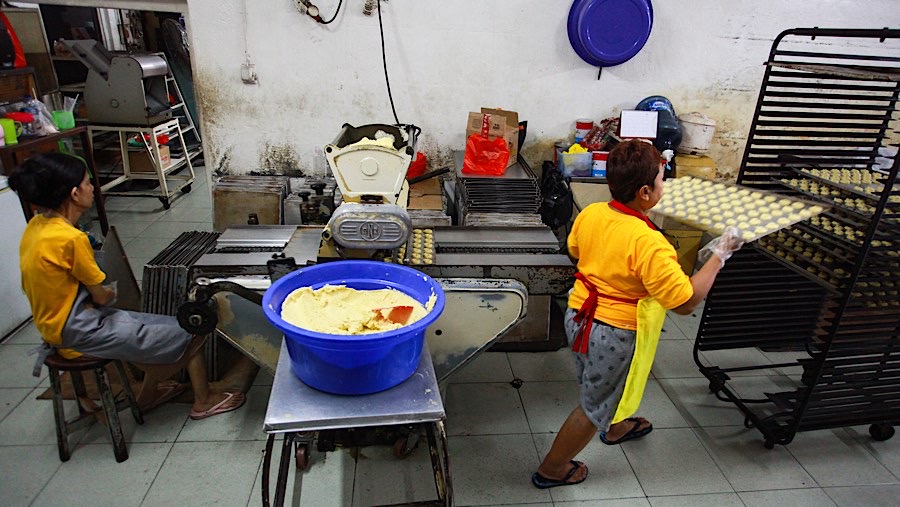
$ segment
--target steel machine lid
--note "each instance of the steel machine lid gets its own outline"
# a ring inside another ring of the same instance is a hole
[[[368,195],[381,197],[384,203],[397,204],[406,180],[406,172],[415,153],[416,138],[420,129],[413,125],[400,125],[373,124],[354,127],[346,123],[335,141],[325,147],[325,155],[345,202],[359,202],[362,196]],[[387,137],[392,141],[377,145],[373,142]]]

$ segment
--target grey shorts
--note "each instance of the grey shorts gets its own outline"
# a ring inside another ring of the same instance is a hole
[[[89,356],[107,359],[112,359],[151,364],[171,364],[180,360],[193,337],[179,326],[175,317],[120,310],[107,307],[98,307],[91,304],[91,298],[86,289],[80,288],[74,304],[62,333],[62,347],[70,348]]]
[[[592,422],[600,431],[607,431],[621,399],[632,358],[635,350],[636,332],[632,330],[625,330],[594,321],[589,339],[588,354],[572,353],[575,358],[579,385],[581,407]],[[577,312],[569,307],[565,314],[564,325],[570,349],[580,324],[573,320]]]

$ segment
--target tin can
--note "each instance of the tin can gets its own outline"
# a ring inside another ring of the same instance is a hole
[[[592,164],[591,177],[606,178],[606,168],[609,152],[601,151],[594,151],[592,154]]]
[[[594,126],[593,120],[589,119],[582,119],[584,118],[576,120],[575,139],[575,143],[580,143]]]

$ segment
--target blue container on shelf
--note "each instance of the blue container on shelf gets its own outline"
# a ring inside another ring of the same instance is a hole
[[[329,262],[304,268],[286,275],[273,283],[263,296],[262,306],[266,318],[284,334],[293,372],[304,383],[316,389],[334,394],[353,395],[368,394],[388,389],[401,383],[413,374],[418,366],[426,328],[440,316],[445,304],[445,296],[439,283],[426,274],[405,266],[383,262],[346,260]],[[290,293],[301,287],[319,288],[326,285],[342,285],[359,290],[373,290],[392,288],[403,292],[424,305],[434,293],[436,299],[433,309],[423,318],[409,325],[385,332],[360,335],[341,335],[322,333],[300,328],[281,319],[281,305]]]

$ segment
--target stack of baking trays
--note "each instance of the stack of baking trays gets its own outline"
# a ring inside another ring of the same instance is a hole
[[[464,222],[460,225],[478,227],[490,227],[494,226],[501,227],[538,227],[545,228],[546,226],[543,222],[540,215],[536,214],[508,213],[468,213],[464,218]]]
[[[199,258],[214,248],[219,234],[214,232],[184,232],[154,257],[143,267],[142,286],[142,311],[150,313],[174,316],[179,305],[187,300],[187,294],[189,278],[188,270]]]
[[[519,157],[516,164],[508,167],[502,176],[473,175],[462,172],[464,152],[456,150],[453,154],[456,173],[456,206],[458,223],[464,224],[466,216],[471,213],[506,213],[535,214],[539,211],[541,196],[538,182],[534,173],[523,158]]]
[[[284,176],[230,175],[219,178],[214,184],[212,196],[214,230],[223,231],[230,226],[251,224],[278,225],[283,223],[283,205],[289,191],[289,178]]]

